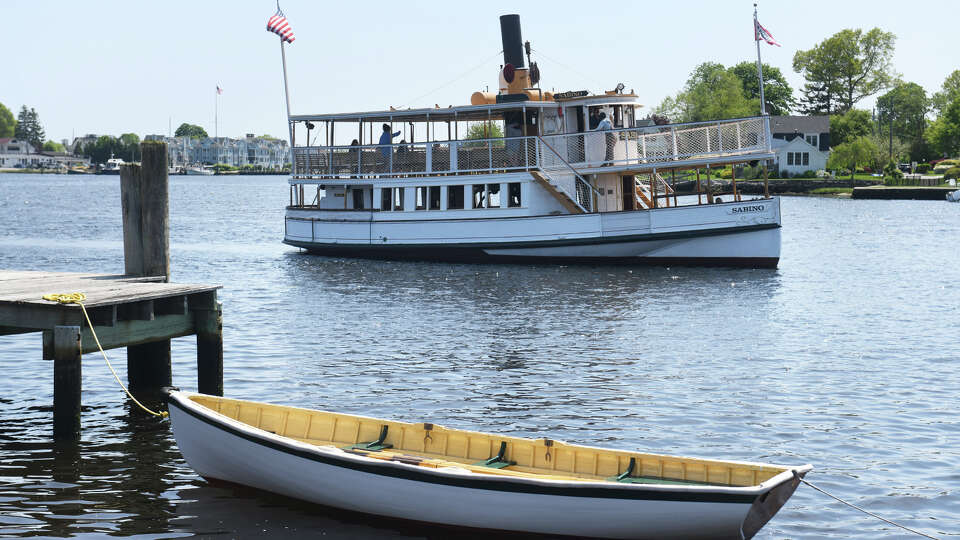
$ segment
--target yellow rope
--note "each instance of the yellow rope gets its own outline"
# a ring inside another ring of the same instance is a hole
[[[130,398],[135,403],[143,410],[151,415],[161,417],[166,417],[170,414],[166,411],[156,412],[146,407],[134,397],[120,379],[109,360],[97,336],[90,318],[83,302],[86,298],[85,293],[67,293],[65,294],[48,294],[41,297],[45,300],[65,304],[75,304],[79,305],[84,315],[96,343],[107,365],[117,382]]]

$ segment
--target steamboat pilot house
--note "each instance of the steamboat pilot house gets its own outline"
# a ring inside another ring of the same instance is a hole
[[[756,117],[688,124],[647,125],[641,118],[636,94],[620,84],[613,90],[594,95],[582,90],[552,94],[538,87],[539,70],[524,57],[518,15],[501,16],[504,57],[500,93],[474,92],[470,105],[367,112],[290,116],[293,159],[284,242],[315,253],[348,256],[483,261],[594,261],[660,264],[692,264],[776,267],[780,249],[780,201],[768,196],[747,200],[735,186],[720,197],[711,189],[709,168],[772,159],[768,118]],[[694,195],[678,196],[670,179],[676,172],[697,178]]]

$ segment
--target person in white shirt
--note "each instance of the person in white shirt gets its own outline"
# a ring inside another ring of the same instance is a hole
[[[611,133],[605,133],[605,156],[603,166],[612,165],[611,161],[613,160],[613,152],[616,136]],[[608,131],[612,130],[612,124],[603,111],[599,115],[600,121],[594,131]]]

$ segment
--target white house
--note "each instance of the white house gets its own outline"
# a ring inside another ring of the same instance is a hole
[[[781,139],[773,139],[772,146],[776,154],[775,162],[781,175],[786,172],[793,176],[809,171],[825,170],[830,151],[822,151],[803,138],[798,137],[788,141]]]

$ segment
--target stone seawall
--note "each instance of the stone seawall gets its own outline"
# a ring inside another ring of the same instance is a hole
[[[807,193],[820,188],[851,188],[851,183],[849,179],[769,179],[769,189],[771,194]],[[763,180],[737,180],[737,191],[744,194],[763,194]],[[728,179],[711,179],[711,190],[715,193],[732,193],[732,181]],[[677,183],[675,187],[678,194],[683,195],[696,194],[696,180],[688,180]],[[855,187],[861,187],[874,186],[883,182],[879,180],[855,180]],[[706,192],[706,180],[701,179],[701,188]]]

